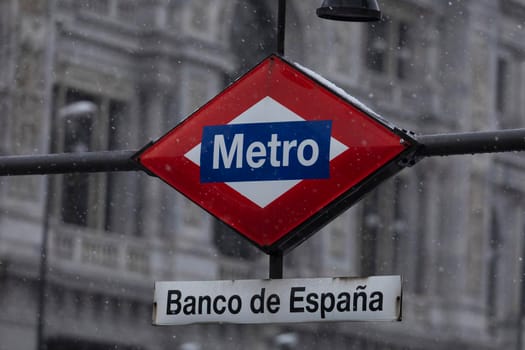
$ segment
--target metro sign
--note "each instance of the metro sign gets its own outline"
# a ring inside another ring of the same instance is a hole
[[[232,228],[267,253],[286,251],[296,246],[358,200],[381,181],[405,167],[405,160],[417,145],[416,141],[319,76],[278,56],[271,55],[161,138],[138,153],[134,158],[148,171],[154,174]]]

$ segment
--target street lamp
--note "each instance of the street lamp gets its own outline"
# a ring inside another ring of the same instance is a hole
[[[361,22],[379,21],[381,18],[381,13],[378,5],[377,0],[324,0],[320,8],[318,8],[316,12],[319,17],[325,19],[342,21]]]

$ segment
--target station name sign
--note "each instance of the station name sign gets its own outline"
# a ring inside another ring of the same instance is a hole
[[[226,323],[249,324],[339,321],[401,321],[401,276],[374,276],[366,278],[326,278],[304,279],[262,280],[240,280],[193,282],[155,282],[153,325],[180,325],[198,323]]]

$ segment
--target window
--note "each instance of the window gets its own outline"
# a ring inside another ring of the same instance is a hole
[[[329,243],[329,251],[330,257],[336,260],[343,260],[347,255],[348,251],[347,236],[347,232],[346,227],[347,221],[345,216],[340,216],[333,221],[330,226],[331,232]]]
[[[407,243],[405,237],[407,230],[406,215],[402,196],[402,192],[407,188],[407,184],[402,178],[396,177],[379,188],[370,193],[363,201],[361,221],[361,272],[363,276],[376,274],[391,273],[395,273],[402,267],[400,263],[408,257],[401,255],[407,252],[406,247]]]
[[[366,60],[365,60],[367,68],[378,73],[384,73],[386,70],[388,38],[387,23],[382,21],[375,24],[371,24],[368,28],[367,39]]]
[[[55,129],[56,135],[53,147],[55,152],[65,152],[70,153],[119,149],[118,138],[119,123],[128,106],[124,102],[70,88],[55,87]],[[73,173],[63,175],[56,185],[60,190],[60,194],[55,201],[55,208],[60,208],[59,216],[62,222],[75,225],[99,229],[114,230],[114,214],[117,209],[116,201],[117,195],[114,184],[116,175],[111,173],[92,174],[82,173],[78,174]]]
[[[402,21],[397,24],[397,45],[396,49],[397,53],[396,61],[396,74],[399,79],[407,79],[410,71],[411,63],[411,51],[409,45],[411,41],[409,36],[410,32],[408,23]]]
[[[378,202],[379,198],[378,191],[375,191],[367,196],[363,201],[361,224],[361,246],[360,250],[361,254],[361,275],[364,276],[373,275],[376,271],[376,267],[378,236],[381,223],[381,219],[378,212],[379,204]]]
[[[117,4],[117,14],[118,18],[125,20],[129,20],[135,18],[137,12],[138,6],[138,4],[136,0],[120,0]]]
[[[354,55],[349,55],[349,52],[355,51],[353,33],[348,31],[348,26],[335,26],[332,33],[333,37],[328,41],[329,45],[329,50],[335,54],[328,55],[327,59],[330,66],[332,66],[338,75],[346,76],[350,76],[354,70],[352,67],[355,67]]]
[[[108,13],[109,9],[109,1],[107,0],[86,0],[82,2],[80,2],[80,7],[92,12],[93,12],[99,15],[103,15]]]
[[[203,33],[208,33],[212,24],[210,20],[210,12],[213,7],[208,5],[209,3],[202,1],[196,1],[192,3],[191,28],[196,31]]]
[[[413,268],[414,278],[413,285],[415,293],[421,295],[425,294],[428,285],[427,276],[425,272],[425,267],[428,261],[427,252],[427,236],[428,204],[429,195],[426,187],[429,182],[427,175],[420,175],[420,176],[417,182],[417,193],[416,197],[419,204],[417,207],[418,209],[418,216],[416,227],[418,234],[414,235],[416,239],[415,248],[415,252]]]
[[[393,197],[392,200],[393,204],[392,221],[390,232],[392,241],[392,265],[394,268],[398,268],[403,257],[399,255],[403,244],[407,243],[402,241],[405,240],[403,236],[407,234],[407,226],[404,208],[403,192],[407,187],[406,183],[402,178],[398,177],[394,179]]]
[[[98,108],[96,99],[92,96],[78,93],[70,89],[66,94],[66,105],[60,109],[59,114],[61,128],[63,128],[63,138],[62,151],[68,153],[86,152],[91,150],[93,126],[93,120],[97,112]],[[89,205],[89,175],[84,173],[78,174],[72,173],[63,176],[61,195],[61,217],[63,222],[83,226],[88,226],[87,216]]]
[[[485,198],[487,185],[482,177],[476,176],[471,176],[470,191],[470,208],[469,213],[471,229],[466,232],[467,241],[467,245],[465,257],[465,262],[468,273],[466,280],[466,286],[465,291],[471,297],[477,299],[481,298],[481,293],[484,287],[483,285],[484,263],[485,244],[484,233],[486,230],[483,218],[485,212],[486,200]]]
[[[371,71],[382,74],[385,74],[400,80],[406,80],[410,78],[412,67],[412,41],[410,34],[414,30],[407,21],[398,21],[388,18],[379,22],[369,25],[366,38],[365,63],[366,67]]]
[[[506,58],[499,57],[497,62],[496,81],[496,88],[495,92],[496,96],[495,98],[496,110],[499,112],[505,112],[508,107],[506,107],[507,103],[506,99],[509,81],[509,71],[508,62]]]
[[[213,229],[214,235],[214,243],[220,253],[225,256],[230,257],[238,257],[251,260],[255,258],[256,252],[256,248],[252,247],[250,243],[240,236],[229,227],[217,220],[214,220],[214,225]]]
[[[494,99],[494,108],[498,117],[501,128],[517,128],[522,127],[523,121],[523,111],[525,107],[522,98],[525,88],[523,81],[523,57],[511,49],[506,49],[501,52],[496,61],[493,93]]]
[[[246,2],[238,2],[235,9],[235,20],[232,24],[230,35],[232,39],[231,44],[232,51],[237,58],[237,66],[234,71],[228,73],[226,77],[226,83],[230,83],[252,68],[264,58],[275,50],[275,29],[274,19],[264,2],[251,0]],[[252,54],[246,55],[247,51]]]
[[[183,26],[191,36],[207,41],[217,40],[221,30],[215,30],[220,26],[219,19],[221,9],[220,6],[214,6],[208,1],[189,1],[184,12],[185,14],[182,18],[183,22]],[[180,4],[172,1],[170,5],[172,9],[169,21],[174,24],[181,18],[179,8]]]
[[[493,210],[490,230],[489,239],[489,245],[487,273],[488,273],[487,280],[488,280],[486,301],[487,309],[487,316],[494,318],[496,314],[497,307],[496,303],[497,297],[498,273],[498,266],[500,262],[501,248],[502,242],[497,215],[497,211]]]

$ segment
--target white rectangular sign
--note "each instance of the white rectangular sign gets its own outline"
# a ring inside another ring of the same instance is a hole
[[[325,278],[303,279],[261,280],[238,280],[195,282],[155,282],[153,325],[179,325],[197,323],[233,323],[242,324],[287,323],[329,321],[401,321],[401,276],[373,276],[366,278]]]

